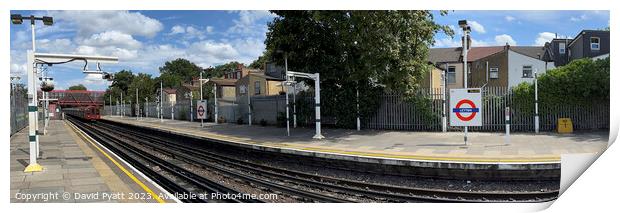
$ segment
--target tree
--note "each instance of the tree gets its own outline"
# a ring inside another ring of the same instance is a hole
[[[164,66],[159,68],[160,74],[159,80],[163,80],[163,86],[166,87],[173,87],[173,88],[181,86],[184,82],[188,82],[194,77],[198,77],[203,68],[202,68],[186,59],[179,58],[172,61],[165,62]]]
[[[77,84],[79,85],[74,85],[69,87],[68,90],[87,90],[87,88],[82,84]]]
[[[135,102],[136,98],[136,88],[138,91],[138,99],[139,103],[144,103],[147,96],[150,102],[154,101],[156,90],[159,89],[159,83],[152,78],[150,74],[138,73],[133,79],[128,88],[127,94],[128,92],[127,98],[129,98]]]
[[[362,114],[366,115],[376,109],[378,97],[382,89],[413,95],[415,90],[419,85],[424,73],[431,69],[427,61],[428,48],[434,43],[434,34],[441,31],[451,36],[453,32],[449,27],[436,24],[430,11],[271,11],[278,15],[268,26],[267,37],[265,41],[267,51],[273,53],[273,59],[279,64],[283,64],[283,53],[287,56],[289,69],[301,72],[320,73],[323,104],[326,108],[326,114],[338,115],[337,122],[350,127],[355,117],[355,102],[356,90],[360,90],[362,106]],[[443,10],[440,15],[446,15]]]
[[[265,63],[269,62],[272,56],[272,52],[268,50],[265,50],[262,54],[261,56],[260,56],[249,65],[249,68],[255,69],[259,69],[264,70],[265,68]]]
[[[129,87],[129,85],[133,80],[134,76],[131,70],[122,70],[114,74],[114,78],[111,87],[114,87],[120,89],[120,91],[127,91]]]
[[[548,105],[578,105],[597,104],[609,102],[610,96],[610,59],[593,60],[588,58],[583,59],[575,60],[566,65],[550,70],[538,77],[539,100],[541,104]],[[525,82],[512,89],[515,95],[515,99],[519,101],[532,100],[534,96],[534,85],[526,82]]]

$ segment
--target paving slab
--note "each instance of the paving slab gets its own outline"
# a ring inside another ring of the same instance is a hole
[[[39,137],[40,149],[40,157],[37,162],[44,168],[42,172],[22,172],[29,163],[29,145],[27,140],[28,128],[22,130],[11,137],[10,146],[10,195],[10,202],[15,203],[31,202],[38,203],[111,202],[157,202],[153,200],[111,200],[102,198],[102,193],[145,193],[144,189],[137,186],[138,184],[129,178],[118,168],[114,168],[109,159],[102,158],[103,154],[93,150],[93,145],[89,145],[62,120],[51,120],[47,134]],[[159,193],[153,184],[146,185]],[[99,194],[99,197],[85,196],[90,194]],[[69,196],[64,197],[65,193]],[[142,182],[146,180],[141,178]]]
[[[344,129],[323,128],[325,139],[319,140],[312,139],[314,128],[292,128],[290,137],[285,136],[286,129],[271,126],[226,124],[209,124],[201,128],[199,122],[161,120],[156,118],[144,118],[109,116],[104,116],[104,119],[193,137],[206,138],[246,145],[280,149],[359,156],[365,156],[377,158],[461,162],[500,163],[559,163],[562,154],[601,153],[607,148],[609,131],[581,132],[570,134],[559,134],[551,132],[533,133],[511,133],[510,142],[506,142],[504,133],[480,132],[469,132],[468,137],[468,146],[463,143],[463,132],[426,132],[365,130],[359,131]]]

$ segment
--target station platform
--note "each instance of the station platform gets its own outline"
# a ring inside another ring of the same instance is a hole
[[[590,132],[570,134],[542,133],[513,133],[510,137],[510,142],[506,143],[504,133],[470,132],[468,136],[469,144],[464,145],[462,132],[415,132],[393,131],[334,129],[324,128],[322,133],[325,139],[319,140],[313,139],[315,128],[291,128],[291,136],[286,136],[286,129],[269,126],[206,123],[204,127],[200,128],[200,122],[192,122],[184,121],[149,118],[107,116],[103,119],[137,126],[149,128],[196,138],[209,138],[258,149],[320,157],[386,164],[435,167],[454,166],[434,163],[466,164],[457,168],[476,168],[470,165],[483,164],[501,164],[500,169],[559,169],[562,154],[599,153],[604,151],[608,144],[608,132]]]
[[[53,203],[96,202],[142,203],[171,202],[176,201],[166,199],[165,192],[158,186],[135,171],[101,146],[74,129],[69,123],[61,120],[50,120],[47,134],[39,136],[40,154],[38,162],[44,169],[40,172],[24,172],[25,167],[29,164],[28,126],[10,138],[10,202],[15,203],[31,202],[36,203],[49,202]]]

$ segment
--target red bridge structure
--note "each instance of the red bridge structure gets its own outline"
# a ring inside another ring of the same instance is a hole
[[[58,108],[77,108],[94,107],[98,109],[104,105],[104,97],[105,91],[99,91],[77,90],[53,90],[48,93],[48,97],[51,99],[58,99],[54,101],[50,101],[49,108],[52,118],[55,118],[57,114],[56,112],[59,112]]]

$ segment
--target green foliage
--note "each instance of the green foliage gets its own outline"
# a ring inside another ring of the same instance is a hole
[[[260,56],[249,65],[248,67],[254,69],[259,69],[263,70],[265,69],[264,64],[265,66],[265,63],[269,62],[272,56],[272,52],[268,50],[267,50],[263,52],[261,56]]]
[[[74,85],[69,87],[68,90],[87,90],[87,88],[82,84],[77,84],[79,85]]]
[[[138,101],[142,104],[146,101],[145,98],[148,97],[150,101],[154,101],[156,94],[156,90],[159,86],[158,82],[153,79],[150,74],[138,73],[138,75],[134,76],[133,79],[128,88],[127,94],[127,98],[129,98],[132,100],[136,100],[135,93],[137,89],[138,93]]]
[[[609,58],[595,61],[586,58],[573,61],[567,65],[550,70],[538,77],[539,100],[541,104],[556,105],[567,104],[571,104],[575,105],[596,103],[602,101],[609,101],[610,95],[610,69]],[[515,102],[525,102],[534,98],[534,85],[527,83],[523,83],[513,88],[514,98]]]
[[[203,69],[187,59],[179,58],[172,61],[165,62],[164,66],[159,68],[160,74],[159,80],[163,81],[163,87],[167,87],[176,88],[182,86],[183,83],[191,81],[193,77],[197,77]]]
[[[376,107],[376,92],[385,90],[401,92],[410,95],[419,87],[424,72],[430,69],[430,65],[426,62],[429,46],[433,45],[435,33],[442,31],[449,35],[454,34],[448,27],[439,25],[434,22],[432,13],[428,11],[271,11],[278,16],[270,23],[265,44],[276,63],[283,64],[283,53],[287,55],[290,70],[313,73],[318,72],[321,78],[322,103],[327,116],[335,116],[339,125],[350,127],[355,125],[356,110],[355,105],[355,96],[356,88],[360,88],[361,113],[363,117],[377,108],[367,110],[366,107]],[[307,85],[314,85],[309,80]],[[447,12],[442,11],[442,16]]]

